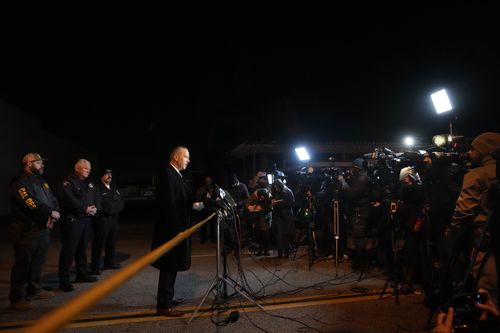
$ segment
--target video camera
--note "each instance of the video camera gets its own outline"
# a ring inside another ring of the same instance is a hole
[[[402,168],[410,166],[414,167],[416,171],[423,171],[427,166],[438,165],[444,165],[448,166],[455,165],[459,168],[464,168],[468,166],[467,153],[453,151],[449,148],[443,147],[430,147],[426,149],[412,150],[401,152],[395,152],[385,147],[383,148],[375,148],[373,152],[364,154],[363,158],[368,161],[369,177],[373,183],[391,183],[397,181],[399,173]]]
[[[477,304],[484,304],[488,299],[488,293],[470,292],[468,293],[463,293],[459,294],[452,299],[449,305],[454,309],[454,315],[453,322],[454,332],[464,332],[479,331],[480,320],[479,322],[482,310],[477,307]]]

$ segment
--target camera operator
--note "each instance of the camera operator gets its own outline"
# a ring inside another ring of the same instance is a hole
[[[328,257],[334,254],[333,245],[334,242],[332,224],[333,219],[332,202],[334,200],[335,188],[332,179],[325,179],[321,185],[321,190],[316,194],[315,209],[316,213],[315,218],[315,223],[319,232],[319,256]],[[343,251],[342,247],[339,251]],[[342,258],[343,253],[341,253]]]
[[[492,239],[489,230],[484,230],[489,213],[488,202],[488,190],[497,183],[496,172],[496,164],[490,153],[500,147],[500,133],[487,132],[480,135],[473,140],[468,156],[474,168],[469,171],[464,177],[461,193],[457,201],[450,228],[446,235],[453,255],[464,250],[463,245],[474,242],[474,249],[478,253],[473,269],[473,275],[479,287],[487,290],[494,305],[498,309],[498,272],[494,258],[498,255],[498,244],[488,241]],[[482,243],[478,245],[478,240],[484,232],[484,238]],[[499,221],[490,221],[495,225]]]
[[[498,328],[498,322],[500,315],[499,311],[494,305],[486,289],[479,289],[479,294],[485,299],[482,303],[478,302],[474,305],[480,312],[479,320],[480,326],[480,331],[485,333],[490,332],[497,332]],[[436,321],[436,325],[432,332],[435,333],[450,333],[454,331],[453,320],[455,313],[455,309],[449,307],[446,313],[441,311],[437,316]]]
[[[425,244],[424,223],[425,225],[425,209],[424,204],[425,200],[419,175],[416,171],[414,167],[405,167],[400,170],[400,187],[397,206],[397,215],[399,236],[404,242],[401,258],[401,262],[403,277],[403,286],[401,290],[402,293],[409,293],[414,291],[414,283],[418,273],[424,272]],[[420,276],[420,281],[424,281],[423,276]]]
[[[240,227],[242,226],[246,234],[246,238],[249,242],[253,240],[253,231],[251,223],[248,223],[245,217],[245,204],[249,197],[249,192],[247,186],[243,183],[240,182],[236,174],[234,172],[231,176],[231,183],[228,191],[234,200],[236,204],[236,211],[238,215],[239,219],[239,223]]]
[[[257,175],[258,181],[255,189],[246,204],[246,210],[250,219],[252,220],[255,234],[256,241],[258,242],[258,251],[257,256],[263,256],[261,255],[269,256],[270,238],[270,231],[272,220],[272,205],[270,193],[265,172],[260,171]]]
[[[368,235],[367,230],[371,207],[370,198],[370,184],[367,172],[367,163],[361,158],[357,158],[352,163],[352,176],[348,181],[341,175],[337,176],[337,179],[340,183],[346,199],[348,201],[347,214],[351,227],[352,244],[348,244],[352,251],[352,265],[353,269],[360,269],[367,264],[367,253]]]
[[[294,217],[292,207],[294,203],[294,199],[293,192],[285,185],[281,179],[276,179],[272,187],[272,198],[273,212],[272,217],[273,225],[275,225],[277,230],[277,236],[278,258],[282,258],[283,256],[288,259],[291,248],[291,243],[295,238],[295,232]]]

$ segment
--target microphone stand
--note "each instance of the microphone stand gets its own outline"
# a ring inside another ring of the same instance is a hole
[[[215,296],[214,303],[222,303],[221,300],[227,298],[227,285],[233,288],[235,292],[239,294],[254,304],[262,310],[265,309],[251,297],[242,286],[232,279],[227,276],[226,267],[222,268],[221,256],[222,252],[221,235],[221,222],[227,219],[229,215],[225,206],[218,203],[215,200],[216,206],[217,217],[216,224],[216,237],[217,241],[216,258],[216,276],[199,304],[193,313],[187,324],[190,324],[196,315],[208,296],[213,291],[215,291]]]

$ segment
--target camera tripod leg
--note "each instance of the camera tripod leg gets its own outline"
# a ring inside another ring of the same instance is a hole
[[[294,260],[295,262],[298,250],[298,249],[301,243],[306,239],[307,235],[307,233],[302,234],[304,235],[299,235],[298,239],[299,238],[294,247],[295,247],[294,255],[293,258],[293,262]]]
[[[219,281],[219,277],[216,277],[213,281],[209,288],[208,287],[207,291],[199,304],[191,316],[187,323],[188,324],[190,324],[201,307],[210,293],[216,288],[218,287]]]
[[[400,305],[398,286],[394,281],[392,281],[390,276],[387,279],[383,289],[379,296],[378,300],[381,300],[386,291],[387,288],[389,284],[390,283],[392,282],[393,292],[394,297],[395,295],[395,303],[396,305]]]
[[[223,281],[234,289],[235,293],[239,294],[251,302],[262,310],[264,310],[263,306],[256,302],[254,298],[252,298],[248,292],[239,284],[235,281],[229,278],[222,277]]]
[[[315,260],[317,256],[317,250],[316,235],[314,230],[310,230],[308,233],[308,245],[309,265],[309,271],[310,271]]]

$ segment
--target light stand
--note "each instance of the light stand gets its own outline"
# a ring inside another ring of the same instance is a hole
[[[196,309],[187,323],[190,324],[210,293],[215,290],[216,293],[214,303],[221,303],[221,299],[227,298],[227,285],[231,286],[235,292],[239,294],[254,304],[261,309],[265,309],[259,304],[246,292],[244,288],[235,281],[225,275],[225,271],[222,267],[221,258],[222,251],[221,236],[221,222],[229,216],[225,207],[222,206],[215,209],[217,213],[216,230],[217,235],[216,238],[217,242],[216,259],[216,276]]]
[[[340,235],[339,220],[339,200],[334,200],[332,201],[333,211],[333,233],[335,241],[335,264],[336,270],[335,274],[337,278],[338,275],[339,257],[339,239]]]
[[[449,98],[445,89],[442,89],[432,94],[431,95],[431,99],[435,108],[437,114],[438,114],[450,111],[453,109]],[[452,122],[453,118],[451,114],[450,117],[449,125],[450,133],[450,139],[449,141],[451,142],[453,138],[453,129]]]
[[[399,262],[399,249],[396,248],[397,244],[395,232],[396,225],[395,227],[394,222],[394,215],[397,210],[397,203],[393,201],[390,204],[390,210],[391,232],[391,239],[393,254],[394,266],[392,271],[393,272],[389,271],[388,277],[383,289],[379,296],[378,300],[381,300],[390,282],[392,282],[393,292],[394,297],[395,295],[395,304],[400,306],[399,295],[399,272],[400,274],[399,267],[400,263]]]

